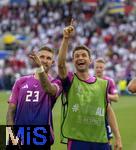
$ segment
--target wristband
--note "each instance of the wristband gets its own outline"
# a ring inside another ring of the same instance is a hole
[[[40,66],[40,67],[36,69],[36,73],[41,73],[45,71],[43,66]]]

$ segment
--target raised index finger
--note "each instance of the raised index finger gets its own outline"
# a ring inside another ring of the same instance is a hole
[[[72,18],[70,22],[70,26],[74,26],[74,19]]]

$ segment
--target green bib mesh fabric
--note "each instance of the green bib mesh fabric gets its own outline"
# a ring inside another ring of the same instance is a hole
[[[78,79],[76,75],[74,75],[74,78],[71,87],[67,96],[67,97],[62,96],[62,115],[61,134],[61,138],[62,142],[67,142],[67,138],[69,138],[77,140],[93,142],[105,143],[108,141],[107,138],[105,122],[106,103],[106,94],[107,82],[108,81],[97,78],[97,80],[93,83],[87,83]]]

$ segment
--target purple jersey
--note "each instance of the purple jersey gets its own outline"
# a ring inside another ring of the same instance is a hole
[[[109,86],[108,89],[108,93],[111,94],[117,94],[118,93],[115,83],[113,79],[107,76],[104,76],[103,78],[104,80],[108,80],[109,84],[107,85]]]
[[[59,95],[61,91],[61,84],[60,80],[55,79],[54,81],[49,75],[49,79],[53,85],[54,84],[57,88],[57,92],[55,96],[52,96],[46,93],[41,86],[39,80],[35,79],[34,75],[29,75],[27,76],[21,77],[20,79],[16,81],[13,87],[11,96],[10,97],[8,102],[11,103],[13,103],[17,105],[17,107],[14,120],[15,121],[15,125],[50,125],[51,129],[51,133],[52,131],[52,109],[56,100],[56,99]]]

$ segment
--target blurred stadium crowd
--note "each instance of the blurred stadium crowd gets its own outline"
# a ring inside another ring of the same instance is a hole
[[[56,55],[57,56],[58,51],[62,37],[63,28],[70,22],[71,16],[75,21],[76,33],[72,40],[69,48],[68,61],[68,67],[73,70],[71,55],[72,50],[76,45],[83,44],[87,45],[92,51],[92,56],[93,60],[98,57],[103,57],[106,61],[106,74],[113,78],[117,83],[120,90],[125,92],[127,84],[131,78],[133,78],[136,74],[136,1],[134,0],[126,2],[128,9],[127,11],[118,10],[111,14],[109,12],[109,4],[112,0],[108,0],[94,1],[91,4],[91,0],[79,0],[71,1],[63,3],[59,2],[54,3],[53,2],[44,2],[32,3],[28,1],[24,0],[21,4],[16,1],[18,0],[11,0],[13,1],[0,6],[0,75],[0,90],[10,90],[16,78],[23,75],[31,73],[33,72],[32,62],[29,60],[28,55],[33,49],[37,50],[38,46],[42,44],[46,44],[55,49]],[[52,73],[56,75],[57,70],[56,63],[54,64]],[[94,74],[91,68],[90,73]],[[56,62],[58,57],[55,57]],[[93,64],[89,67],[92,68]],[[115,2],[120,0],[114,0]]]

